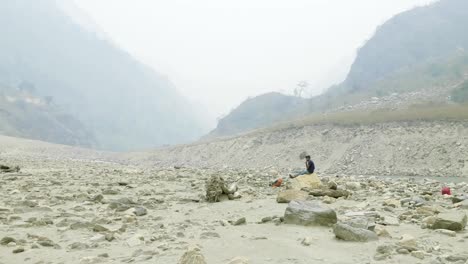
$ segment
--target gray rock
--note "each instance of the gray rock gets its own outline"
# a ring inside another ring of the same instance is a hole
[[[456,254],[448,256],[446,259],[447,260],[451,262],[466,261],[464,262],[468,261],[468,255],[467,253],[463,253],[461,254]]]
[[[337,216],[335,211],[320,202],[316,201],[293,201],[289,203],[289,204],[285,212],[284,219],[284,223],[288,224],[292,224],[308,226],[330,226],[337,223]]]
[[[285,190],[278,193],[277,198],[277,202],[280,203],[288,203],[294,200],[296,200],[305,201],[309,195],[308,194],[308,193],[303,191],[291,189],[287,190]]]
[[[467,218],[468,220],[466,213],[462,212],[450,212],[446,213],[442,213],[437,216],[434,220],[434,221],[430,226],[429,224],[429,228],[434,229],[445,229],[455,231],[461,231],[465,229],[467,222]]]
[[[142,207],[136,207],[135,209],[134,207],[134,211],[133,213],[137,216],[143,216],[147,214],[147,209]]]
[[[7,245],[12,242],[16,242],[16,239],[15,239],[11,237],[3,237],[0,241],[0,245]]]
[[[246,218],[244,217],[242,217],[234,221],[230,221],[231,224],[235,226],[243,225],[246,224]]]
[[[377,234],[373,232],[366,229],[352,227],[352,226],[342,223],[338,223],[334,226],[333,231],[334,233],[337,238],[346,241],[365,242],[378,240],[378,238]]]

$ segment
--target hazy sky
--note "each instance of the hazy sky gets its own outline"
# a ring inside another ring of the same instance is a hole
[[[247,97],[270,91],[282,91],[291,92],[299,81],[306,80],[311,84],[312,93],[317,94],[346,73],[357,49],[372,35],[376,27],[395,14],[418,5],[423,5],[434,1],[428,0],[74,0],[116,43],[172,80],[180,91],[192,100],[204,104],[214,116],[227,113]]]

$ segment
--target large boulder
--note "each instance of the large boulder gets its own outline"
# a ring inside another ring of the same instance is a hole
[[[308,174],[296,177],[296,178],[290,180],[288,184],[288,189],[291,189],[300,190],[303,188],[313,189],[320,188],[322,184],[321,185],[321,181],[315,173],[313,174]]]
[[[362,228],[358,228],[342,223],[338,223],[334,226],[333,231],[334,233],[337,238],[346,241],[365,242],[378,240],[378,238],[377,234],[367,229]]]
[[[291,201],[286,209],[284,219],[284,223],[288,224],[292,224],[308,226],[330,226],[337,223],[337,216],[335,211],[320,202],[316,201]]]
[[[448,212],[446,213],[442,213],[438,215],[434,218],[432,223],[429,224],[429,228],[434,229],[445,229],[455,231],[461,231],[465,229],[467,222],[467,218],[468,220],[466,213],[462,212]]]
[[[291,189],[287,190],[285,190],[278,193],[277,198],[277,202],[280,203],[288,203],[294,200],[296,200],[305,201],[308,197],[308,193],[303,191]]]

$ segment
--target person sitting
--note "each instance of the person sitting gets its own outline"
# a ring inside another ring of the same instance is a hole
[[[315,165],[313,161],[311,159],[310,155],[308,155],[305,157],[306,161],[305,162],[306,168],[307,169],[296,173],[292,175],[291,173],[289,176],[291,178],[295,178],[299,176],[309,174],[313,174],[315,170]]]

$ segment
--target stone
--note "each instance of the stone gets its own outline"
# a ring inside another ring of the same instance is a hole
[[[100,242],[102,242],[106,240],[106,236],[103,234],[98,234],[96,235],[90,239],[90,241],[95,243]]]
[[[434,229],[445,229],[455,231],[461,231],[465,229],[467,222],[467,218],[468,220],[466,213],[462,212],[448,212],[446,213],[442,213],[438,215],[435,218],[433,223],[429,225],[429,228]]]
[[[81,242],[75,242],[71,244],[68,247],[69,249],[74,250],[82,250],[90,248],[88,247],[90,246],[86,244]]]
[[[194,247],[185,252],[182,256],[178,263],[179,264],[206,264],[206,261],[199,248]]]
[[[315,197],[322,197],[326,196],[334,198],[347,197],[350,195],[350,192],[345,190],[341,190],[321,189],[303,189],[308,191],[309,195],[311,195]]]
[[[435,232],[441,234],[446,235],[452,237],[456,237],[456,232],[454,231],[449,230],[445,229],[438,229],[436,230],[435,231]]]
[[[244,217],[242,217],[234,221],[230,221],[231,224],[235,226],[243,225],[246,224],[246,218]]]
[[[214,232],[204,232],[200,235],[200,239],[204,239],[219,238],[221,237],[218,233]]]
[[[284,223],[288,224],[292,224],[308,226],[331,226],[337,223],[337,216],[335,211],[320,202],[316,201],[293,201],[289,203],[289,204],[285,212],[284,219]]]
[[[389,200],[385,200],[383,203],[384,206],[393,207],[391,208],[396,208],[400,207],[401,204],[399,200],[393,199],[387,199]]]
[[[238,192],[237,191],[232,194],[228,194],[228,199],[230,200],[234,200],[242,198],[242,195]]]
[[[329,181],[327,184],[328,189],[335,190],[339,189],[338,188],[338,186],[336,182],[334,181]]]
[[[460,254],[456,254],[445,257],[447,258],[445,259],[451,262],[457,262],[461,261],[462,263],[468,261],[468,253],[464,253]]]
[[[419,246],[418,242],[417,241],[414,237],[410,235],[404,234],[401,238],[397,243],[397,245],[400,249],[401,248],[408,250],[409,252],[416,251],[418,250]]]
[[[3,237],[0,241],[0,245],[7,245],[12,242],[16,242],[16,239],[15,239],[11,237]]]
[[[277,202],[280,203],[288,203],[294,200],[296,200],[305,201],[308,197],[308,193],[303,191],[292,189],[287,189],[289,190],[285,190],[278,193],[277,198]]]
[[[358,182],[346,182],[345,187],[346,185],[346,189],[355,191],[360,189],[361,188],[361,184]]]
[[[134,247],[144,245],[144,236],[139,234],[137,234],[128,239],[126,241],[127,246],[132,247]]]
[[[133,213],[137,216],[143,216],[147,214],[147,209],[142,207],[135,207]]]
[[[23,248],[17,248],[13,250],[12,253],[15,254],[21,253],[25,251],[25,249]]]
[[[290,180],[287,186],[289,190],[290,189],[300,190],[304,188],[312,189],[319,188],[322,186],[321,181],[315,173],[312,174],[308,174],[300,176]]]
[[[461,209],[468,210],[468,200],[465,200],[461,202],[457,204],[456,205]]]
[[[382,222],[381,223],[382,225],[389,226],[399,226],[400,224],[399,219],[397,217],[391,216],[385,216]]]
[[[423,260],[425,257],[425,253],[422,251],[413,251],[411,252],[411,256],[412,256],[419,259]]]
[[[244,257],[236,257],[232,259],[226,264],[250,264],[249,259],[248,259]]]
[[[333,230],[334,234],[335,234],[336,238],[346,241],[365,242],[378,240],[378,238],[377,234],[373,232],[366,229],[360,228],[356,228],[346,224],[342,223],[338,223],[334,226]]]

